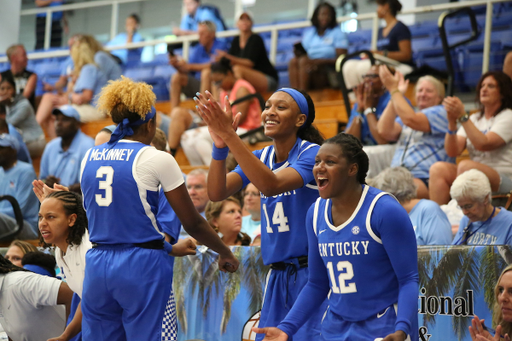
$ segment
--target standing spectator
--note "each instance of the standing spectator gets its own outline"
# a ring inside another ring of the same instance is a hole
[[[224,243],[229,246],[239,245],[244,246],[250,246],[251,238],[245,233],[241,232],[242,218],[240,201],[233,197],[229,197],[224,200],[219,202],[210,202],[207,204],[205,212],[206,218],[211,227],[218,233]]]
[[[104,118],[104,114],[100,113],[96,108],[96,96],[107,82],[106,76],[94,61],[94,52],[89,45],[83,42],[79,42],[74,44],[71,50],[71,55],[73,59],[74,67],[72,78],[75,80],[73,86],[70,86],[67,93],[59,95],[48,93],[44,94],[36,114],[36,119],[51,140],[57,136],[53,126],[53,121],[52,112],[54,108],[67,104],[71,104],[75,110],[79,113],[81,122],[87,122]]]
[[[432,186],[430,190],[431,199],[441,204],[446,204],[449,200],[449,188],[457,176],[470,169],[478,169],[486,174],[489,179],[493,192],[509,193],[512,189],[512,80],[500,70],[483,74],[477,86],[477,101],[480,105],[480,113],[469,116],[465,111],[463,103],[456,97],[447,97],[443,103],[448,113],[449,131],[445,134],[444,147],[449,156],[455,157],[460,155],[467,148],[471,160],[463,160],[456,165],[444,162],[438,162],[433,165],[430,171],[432,182]],[[461,123],[461,127],[457,130],[457,123]]]
[[[332,5],[326,2],[322,2],[316,8],[312,16],[311,20],[313,27],[308,28],[304,31],[301,44],[305,51],[298,49],[294,51],[296,56],[290,60],[289,64],[290,84],[291,87],[306,91],[311,88],[325,88],[336,84],[330,84],[330,77],[335,76],[335,63],[337,58],[342,54],[346,54],[348,45],[348,41],[345,33],[341,31],[340,25],[336,22],[336,10]]]
[[[216,28],[214,23],[210,21],[202,21],[198,27],[199,43],[191,52],[188,63],[177,56],[171,54],[169,63],[179,71],[173,75],[171,79],[170,100],[171,98],[171,108],[175,108],[179,106],[180,102],[180,95],[182,92],[189,98],[194,97],[197,92],[202,92],[211,87],[210,66],[214,59],[215,55],[227,50],[226,44],[223,40],[219,40],[215,38]]]
[[[352,109],[345,133],[352,135],[359,139],[363,145],[370,145],[385,144],[389,142],[379,135],[377,124],[379,118],[380,118],[390,99],[390,94],[386,89],[379,77],[379,66],[375,65],[371,67],[368,73],[363,76],[364,82],[356,87],[356,102]]]
[[[226,28],[219,11],[217,7],[210,5],[201,5],[200,0],[183,0],[183,4],[186,10],[186,15],[182,17],[181,23],[179,28],[173,28],[173,33],[178,36],[183,35],[188,35],[196,33],[201,22],[208,21],[214,23],[218,31],[224,31]]]
[[[28,163],[32,163],[32,158],[31,160],[30,154],[22,136],[14,126],[6,121],[6,110],[5,105],[0,103],[0,134],[9,134],[13,136],[17,140],[19,148],[17,152],[17,159]]]
[[[140,17],[134,13],[126,18],[125,24],[125,28],[126,32],[120,33],[105,45],[108,46],[119,46],[125,45],[129,43],[135,43],[140,42],[144,40],[140,34],[140,33],[136,31],[140,28]],[[111,50],[111,54],[117,57],[124,65],[129,61],[131,62],[140,61],[142,50],[140,47],[135,49],[119,49]]]
[[[10,245],[5,255],[5,259],[9,260],[10,262],[19,267],[22,267],[22,260],[25,254],[32,252],[38,251],[35,246],[25,241],[19,240],[13,240]]]
[[[269,61],[266,49],[262,38],[257,34],[252,32],[253,21],[248,13],[245,12],[240,15],[237,25],[240,31],[240,36],[235,37],[228,52],[218,51],[217,56],[218,61],[223,57],[230,60],[234,72],[235,78],[239,79],[241,78],[246,80],[253,85],[257,92],[261,93],[266,92],[272,92],[277,89],[278,81],[278,75],[277,71]]]
[[[0,103],[4,104],[6,109],[6,119],[7,123],[11,124],[21,131],[23,138],[32,158],[40,157],[46,144],[44,133],[36,120],[34,110],[27,99],[21,95],[15,95],[15,85],[12,81],[12,79],[6,78],[0,81]]]
[[[398,141],[397,147],[391,163],[391,167],[401,166],[407,168],[414,176],[414,181],[417,186],[417,198],[429,198],[429,169],[437,161],[455,162],[453,158],[448,155],[444,147],[444,137],[448,129],[448,122],[446,110],[441,104],[444,98],[444,85],[438,80],[431,76],[420,77],[416,85],[416,95],[417,111],[413,109],[398,87],[402,88],[403,78],[399,71],[392,75],[387,66],[380,66],[379,73],[382,81],[391,95],[391,99],[378,122],[378,128],[379,134],[390,142]]]
[[[63,11],[57,11],[52,13],[51,23],[50,40],[50,47],[61,47],[62,43],[63,29],[61,23],[62,18],[63,19]],[[36,41],[35,50],[39,50],[44,49],[45,34],[46,28],[46,21],[47,13],[37,13],[36,16]],[[64,1],[62,0],[35,0],[36,6],[40,8],[45,7],[52,7],[59,6],[63,5]]]
[[[246,187],[244,193],[244,208],[249,214],[249,215],[242,217],[242,231],[249,235],[253,241],[261,232],[261,214],[260,197],[260,193],[258,189],[250,182]]]
[[[452,236],[451,225],[446,215],[441,209],[438,204],[433,201],[425,199],[417,199],[416,194],[416,186],[412,175],[405,167],[396,167],[392,168],[388,168],[372,179],[372,186],[389,193],[393,195],[407,212],[414,228],[416,239],[418,245],[450,245],[452,241]]]
[[[32,191],[32,182],[37,178],[33,168],[30,164],[17,160],[17,141],[10,135],[0,135],[0,193],[3,195],[9,195],[15,198],[19,205],[24,221],[23,227],[20,232],[16,237],[20,239],[34,239],[38,237],[37,228],[37,211],[38,209],[37,198]],[[12,206],[7,200],[0,201],[0,235],[16,229],[17,224]]]
[[[453,245],[512,245],[512,212],[508,211],[502,207],[496,207],[492,205],[492,197],[491,186],[488,178],[482,171],[475,169],[471,169],[459,175],[452,184],[450,191],[451,197],[456,200],[464,215],[461,220],[459,225],[459,229],[453,240]]]
[[[72,106],[66,105],[53,110],[53,114],[56,118],[55,125],[55,130],[58,137],[48,143],[42,155],[40,170],[40,179],[44,180],[47,185],[51,188],[56,183],[69,187],[73,191],[78,192],[80,189],[79,179],[80,173],[80,165],[83,158],[88,149],[94,146],[94,140],[90,137],[84,134],[80,129],[80,117],[77,111]]]
[[[35,92],[37,84],[37,75],[33,72],[26,69],[28,61],[26,50],[22,44],[11,45],[7,50],[6,54],[11,65],[11,68],[0,73],[0,80],[5,79],[10,79],[14,82],[16,94],[21,94],[30,101],[31,105],[35,110]]]

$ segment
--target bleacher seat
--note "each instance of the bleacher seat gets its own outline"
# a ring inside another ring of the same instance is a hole
[[[127,68],[124,73],[124,75],[128,78],[130,78],[137,81],[144,81],[153,80],[153,67],[130,67],[132,68]]]

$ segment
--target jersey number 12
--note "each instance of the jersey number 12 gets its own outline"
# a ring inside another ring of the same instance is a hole
[[[95,199],[98,206],[107,207],[112,203],[112,186],[113,181],[114,169],[110,166],[102,166],[97,170],[96,174],[96,178],[101,178],[105,177],[105,180],[99,181],[99,189],[105,191],[105,196],[98,194],[95,195]]]
[[[328,270],[332,285],[332,292],[339,294],[353,293],[357,292],[356,284],[352,282],[353,283],[346,283],[346,281],[352,279],[354,274],[352,264],[347,261],[339,261],[337,264],[337,269],[340,273],[337,280],[335,277],[333,266],[333,262],[328,262],[326,266]]]

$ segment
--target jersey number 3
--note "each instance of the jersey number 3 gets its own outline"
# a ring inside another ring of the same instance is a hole
[[[272,219],[272,225],[278,225],[278,232],[285,232],[289,231],[288,218],[285,216],[282,202],[277,202],[275,206],[274,213]],[[263,204],[262,207],[266,218],[267,226],[267,233],[273,233],[270,221],[268,216],[266,204]]]
[[[332,285],[332,291],[337,294],[342,294],[353,293],[357,292],[356,284],[352,282],[353,283],[346,283],[346,281],[352,279],[354,274],[352,264],[347,261],[339,261],[337,264],[337,269],[340,273],[337,280],[335,277],[333,266],[333,262],[328,262],[327,267],[331,281]]]
[[[105,195],[97,194],[95,196],[96,203],[100,206],[104,207],[108,207],[112,202],[112,186],[113,181],[114,169],[110,166],[102,166],[97,170],[96,174],[96,178],[101,178],[105,177],[104,180],[99,181],[99,189],[105,191]]]

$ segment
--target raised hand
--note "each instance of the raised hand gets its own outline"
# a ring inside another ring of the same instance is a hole
[[[404,96],[409,86],[409,80],[405,80],[404,75],[400,72],[397,70],[396,69],[395,75],[398,74],[398,78],[399,80],[398,85],[398,89]]]
[[[381,65],[379,68],[379,76],[382,82],[388,91],[391,92],[397,89],[398,89],[399,81],[399,76],[398,72],[395,72],[395,75],[391,74],[391,73],[386,65]]]
[[[454,122],[460,117],[464,115],[465,113],[464,105],[458,97],[453,97],[447,96],[443,101],[443,105],[447,113],[448,120]]]
[[[253,331],[259,334],[265,334],[265,339],[264,337],[263,341],[287,341],[288,339],[288,335],[278,328],[272,327],[261,328],[253,327],[252,330]]]
[[[356,102],[358,106],[358,110],[360,111],[365,109],[364,104],[365,106],[364,95],[364,89],[365,83],[360,83],[362,84],[357,85],[355,89],[354,90],[356,97]]]
[[[32,183],[33,187],[33,190],[35,194],[41,203],[50,193],[58,191],[69,191],[69,189],[65,186],[61,185],[57,183],[54,183],[53,188],[52,188],[47,185],[41,180],[34,180]]]

